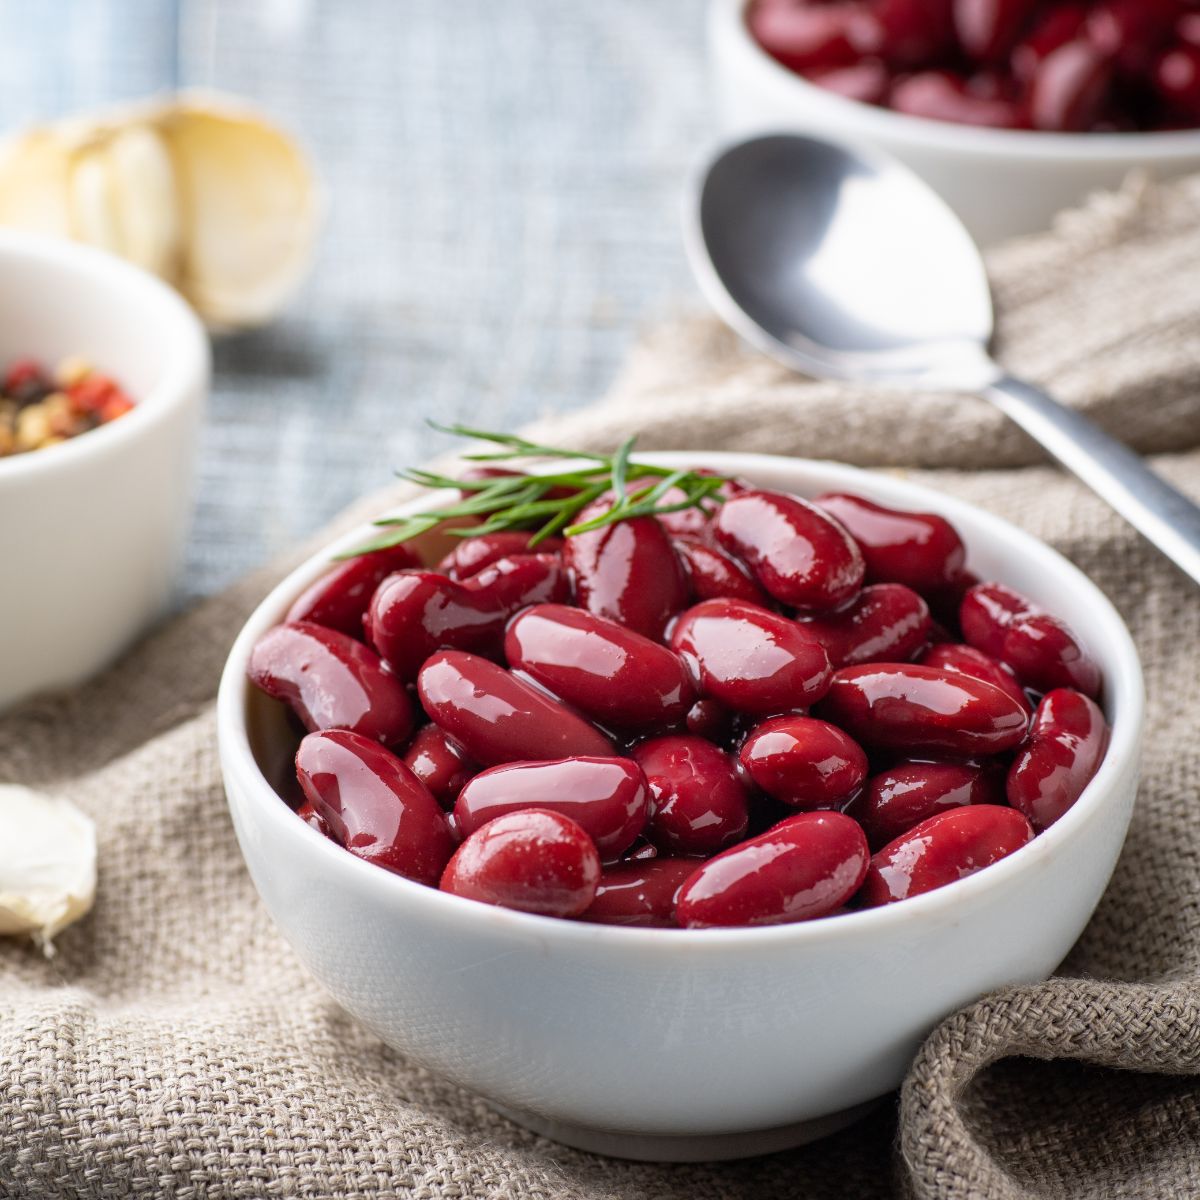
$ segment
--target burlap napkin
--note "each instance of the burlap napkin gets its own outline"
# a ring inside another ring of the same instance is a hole
[[[1200,823],[1194,795],[1200,775],[1200,610],[1196,593],[1085,490],[1038,462],[1037,450],[977,400],[942,395],[890,400],[794,378],[743,350],[712,320],[689,320],[650,338],[604,406],[544,422],[538,432],[583,446],[609,445],[638,428],[645,447],[690,446],[836,457],[863,464],[937,468],[918,477],[1002,513],[1058,546],[1100,582],[1128,619],[1145,661],[1150,700],[1145,779],[1126,849],[1101,909],[1054,981],[995,993],[947,1020],[924,1044],[898,1100],[836,1138],[786,1154],[726,1165],[656,1166],[606,1160],[560,1148],[510,1125],[471,1096],[410,1065],[356,1025],[306,977],[267,919],[244,870],[223,803],[211,703],[224,654],[242,619],[287,564],[277,564],[168,626],[99,680],[69,695],[42,699],[0,721],[0,777],[66,793],[98,821],[102,889],[93,915],[61,936],[55,960],[12,941],[0,947],[0,1196],[45,1198],[339,1196],[584,1198],[879,1197],[907,1190],[921,1198],[1200,1196]],[[1156,464],[1180,485],[1200,492],[1200,179],[1159,190],[1137,185],[1064,218],[1053,233],[1003,248],[992,260],[1007,359],[1146,451],[1167,452]]]

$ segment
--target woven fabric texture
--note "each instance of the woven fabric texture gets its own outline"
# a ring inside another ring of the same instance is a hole
[[[39,699],[0,719],[0,777],[69,796],[98,822],[102,884],[93,914],[61,935],[53,960],[12,939],[0,946],[0,1196],[25,1198],[379,1196],[578,1200],[916,1196],[922,1200],[1200,1196],[1200,817],[1197,813],[1200,615],[1194,590],[1087,491],[1038,461],[1033,448],[975,399],[933,395],[893,401],[794,378],[742,349],[716,323],[702,319],[664,329],[648,339],[605,405],[541,423],[536,432],[587,447],[609,446],[638,429],[646,446],[764,450],[910,468],[913,477],[989,507],[1051,542],[1093,576],[1124,613],[1144,658],[1150,701],[1143,784],[1125,852],[1097,914],[1054,980],[992,994],[946,1020],[925,1042],[898,1097],[849,1131],[794,1152],[731,1164],[664,1166],[611,1161],[561,1148],[512,1126],[473,1097],[408,1063],[355,1024],[307,978],[266,917],[242,864],[222,797],[212,707],[220,666],[239,624],[288,562],[277,563],[165,627],[98,680],[69,694]],[[1200,493],[1200,180],[1160,189],[1138,185],[1064,218],[1052,233],[1003,248],[992,257],[1006,358],[1144,449],[1165,452],[1155,464],[1182,487]],[[392,501],[395,491],[358,505],[345,523]]]

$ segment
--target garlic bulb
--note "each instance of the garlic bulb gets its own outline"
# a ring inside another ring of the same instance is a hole
[[[65,927],[85,915],[92,908],[96,884],[96,841],[93,821],[69,802],[16,785],[0,785],[0,934],[31,934],[50,953],[50,940]]]
[[[234,329],[257,326],[271,320],[297,286],[309,266],[318,220],[318,187],[304,154],[288,136],[238,101],[208,93],[184,93],[177,97],[71,119],[28,131],[0,147],[0,224],[68,237],[102,247],[133,262],[177,287],[212,328]]]

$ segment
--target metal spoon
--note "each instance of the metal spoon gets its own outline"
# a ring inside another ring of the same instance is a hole
[[[988,353],[994,324],[989,287],[977,248],[951,210],[912,172],[883,154],[803,135],[761,136],[723,148],[696,174],[687,197],[686,238],[689,257],[702,289],[722,317],[747,340],[786,365],[809,375],[893,386],[979,392],[1028,433],[1196,581],[1200,583],[1200,508],[1147,468],[1134,452],[1031,384],[1009,375]]]

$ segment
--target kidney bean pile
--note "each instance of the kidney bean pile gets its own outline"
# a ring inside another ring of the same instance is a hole
[[[963,541],[941,515],[891,510],[852,494],[822,495],[812,502],[730,480],[719,506],[627,520],[531,547],[529,534],[511,531],[465,538],[433,569],[404,544],[344,561],[310,587],[253,649],[248,676],[258,687],[287,705],[306,732],[295,756],[302,819],[350,853],[421,883],[476,900],[540,914],[614,924],[695,928],[787,923],[901,901],[970,875],[1018,849],[1062,816],[1094,775],[1108,746],[1098,669],[1066,624],[1000,583],[980,583],[966,571]]]
[[[972,125],[1066,132],[1115,132],[1200,126],[1200,12],[1193,0],[754,0],[746,15],[755,40],[776,60],[815,83],[844,96],[912,115]]]
[[[22,359],[14,362],[0,378],[0,457],[22,453],[54,445],[117,419],[133,409],[134,402],[111,377],[96,371],[81,358],[64,360],[52,374],[34,359]]]

